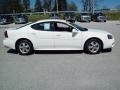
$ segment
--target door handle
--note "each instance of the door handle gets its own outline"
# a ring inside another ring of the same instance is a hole
[[[58,36],[62,36],[60,35],[55,35]]]
[[[36,35],[36,33],[31,33],[32,35]]]

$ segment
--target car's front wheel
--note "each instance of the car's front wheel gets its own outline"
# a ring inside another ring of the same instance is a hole
[[[85,45],[84,49],[86,53],[92,54],[96,54],[100,53],[100,52],[102,49],[102,42],[100,40],[96,39],[92,39],[88,40],[85,44]]]
[[[32,54],[33,50],[33,46],[31,42],[27,40],[22,40],[18,42],[16,48],[19,54],[22,55],[28,55]]]

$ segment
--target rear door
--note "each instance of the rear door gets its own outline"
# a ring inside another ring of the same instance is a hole
[[[38,23],[31,26],[32,30],[33,28],[32,32],[32,36],[33,36],[36,43],[36,45],[37,49],[41,49],[45,50],[46,48],[46,50],[53,49],[53,43],[54,45],[53,40],[53,31],[51,27],[51,23],[49,22],[45,22],[43,23]]]

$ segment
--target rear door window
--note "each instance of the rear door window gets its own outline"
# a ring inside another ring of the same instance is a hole
[[[31,26],[31,28],[35,30],[46,31],[52,31],[51,28],[51,23],[50,22],[47,22],[43,23],[38,23]]]

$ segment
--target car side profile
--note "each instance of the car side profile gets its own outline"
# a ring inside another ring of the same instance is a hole
[[[13,29],[5,31],[5,38],[3,41],[4,46],[13,49],[17,50],[21,55],[28,55],[32,53],[33,53],[34,50],[83,50],[88,53],[92,54],[96,54],[100,53],[102,49],[106,49],[111,48],[114,46],[114,39],[113,35],[105,31],[92,29],[83,28],[76,24],[64,21],[65,20],[52,19],[48,19],[46,20],[41,20],[31,24],[29,24],[13,30]]]
[[[78,21],[85,22],[90,22],[91,21],[91,17],[90,13],[86,13],[88,12],[84,13],[80,13],[80,20]]]
[[[104,15],[106,14],[100,13],[94,13],[92,16],[92,20],[96,22],[106,22],[107,20],[106,16]]]

